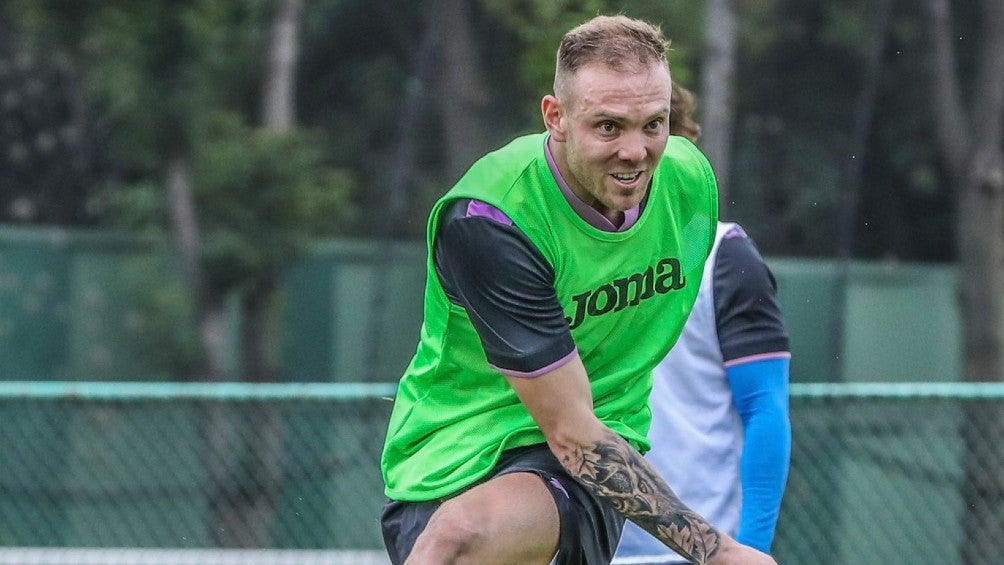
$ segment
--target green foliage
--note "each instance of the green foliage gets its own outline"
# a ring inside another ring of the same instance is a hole
[[[739,3],[740,15],[738,27],[740,60],[757,61],[769,56],[778,42],[785,38],[801,36],[803,27],[801,19],[790,16],[791,14],[778,6],[785,0],[746,0]]]
[[[310,240],[344,233],[355,215],[349,197],[353,183],[349,174],[326,164],[325,143],[316,133],[304,130],[282,133],[246,126],[235,116],[221,117],[197,144],[193,175],[198,212],[203,236],[203,259],[213,288],[222,291],[232,290],[252,281],[274,277],[280,269],[298,256]]]
[[[165,153],[183,150],[192,144],[192,131],[205,114],[219,107],[239,108],[256,76],[259,60],[253,54],[262,52],[267,1],[217,2],[210,0],[85,0],[70,2],[55,0],[12,0],[27,42],[42,55],[53,49],[81,74],[87,90],[87,99],[98,108],[110,133],[107,139],[112,159],[121,166],[146,171],[158,168]]]
[[[744,173],[734,177],[728,209],[735,211],[748,231],[752,232],[761,249],[771,249],[776,254],[797,254],[797,249],[812,248],[825,253],[832,245],[836,235],[834,218],[838,217],[840,170],[825,147],[817,146],[818,140],[788,125],[778,117],[765,119],[752,117],[742,122],[735,135],[744,141],[736,147],[735,167]]]
[[[121,173],[93,203],[115,225],[164,237],[170,219],[163,179],[165,164],[170,157],[191,155],[197,209],[203,236],[203,255],[213,289],[228,291],[261,277],[270,277],[295,256],[309,238],[344,233],[353,213],[348,196],[352,183],[350,174],[328,166],[327,144],[316,132],[302,131],[280,134],[245,126],[256,109],[272,3],[267,0],[220,2],[213,0],[83,0],[78,2],[14,0],[26,33],[39,51],[55,45],[83,76],[89,99],[98,109],[108,131],[108,151],[115,168]]]
[[[102,217],[108,225],[148,237],[154,241],[164,242],[169,231],[170,213],[163,186],[154,182],[140,182],[133,184],[116,183],[107,185],[88,203],[88,207],[98,216]]]
[[[865,58],[876,39],[875,35],[873,16],[875,11],[874,7],[865,7],[856,2],[843,1],[827,3],[824,10],[825,20],[818,38],[821,45],[857,50],[860,57]]]
[[[539,102],[542,95],[551,91],[553,81],[556,49],[565,31],[602,12],[605,6],[602,0],[522,0],[515,2],[504,0],[483,0],[485,10],[500,23],[514,32],[521,44],[521,55],[518,75],[528,91],[534,93],[526,102],[522,113],[539,129],[540,115]]]
[[[699,24],[702,13],[687,2],[654,2],[639,0],[523,0],[516,2],[505,0],[481,0],[486,14],[495,22],[515,35],[520,53],[518,73],[510,77],[522,83],[525,101],[521,107],[521,114],[527,125],[520,129],[528,131],[540,129],[540,97],[552,90],[556,51],[563,35],[568,30],[598,14],[624,14],[632,17],[645,19],[660,26],[672,43],[669,58],[675,80],[693,87],[697,81],[692,69],[701,50],[701,28]]]
[[[149,366],[148,378],[153,380],[175,375],[188,375],[203,362],[204,351],[194,319],[194,303],[190,293],[166,259],[170,254],[137,256],[124,260],[120,275],[122,286],[126,291],[125,301],[132,306],[126,321],[127,331],[119,338],[126,341],[129,350],[142,352],[143,362]]]
[[[668,58],[672,72],[673,80],[692,89],[696,89],[699,85],[698,69],[704,41],[704,2],[696,3],[686,0],[657,1],[645,0],[606,0],[606,13],[623,13],[629,16],[646,20],[659,25],[665,35],[671,42]]]
[[[177,151],[198,160],[196,179],[200,202],[228,202],[201,212],[212,257],[227,257],[240,273],[268,273],[271,260],[250,257],[262,245],[227,225],[256,225],[259,238],[293,241],[283,230],[297,216],[304,233],[369,235],[368,227],[339,214],[352,210],[334,190],[326,202],[306,186],[337,186],[369,213],[380,209],[388,175],[396,155],[407,100],[417,101],[419,142],[406,186],[408,234],[419,238],[430,201],[447,187],[439,100],[452,94],[437,91],[435,75],[419,77],[416,56],[437,3],[429,1],[312,0],[304,5],[297,98],[299,121],[320,134],[295,134],[313,138],[278,148],[251,139],[251,128],[222,135],[219,124],[238,114],[244,124],[255,123],[262,80],[263,57],[274,0],[7,0],[7,11],[39,56],[58,57],[87,88],[81,102],[92,107],[101,133],[96,142],[105,156],[116,188],[94,203],[127,226],[167,226],[162,184],[164,160]],[[839,176],[848,161],[855,104],[862,87],[865,57],[874,40],[875,1],[740,0],[736,129],[732,196],[743,205],[729,208],[769,254],[832,255],[836,216],[832,207],[843,187]],[[873,207],[867,229],[859,225],[857,252],[926,260],[950,260],[950,187],[945,184],[931,135],[926,21],[912,3],[894,2],[873,127],[865,152],[860,191],[862,208]],[[489,89],[488,142],[494,147],[518,134],[541,129],[539,98],[551,88],[555,49],[564,31],[598,13],[623,13],[659,23],[672,42],[670,57],[674,79],[698,92],[707,3],[677,0],[471,0],[480,73]],[[965,85],[972,76],[978,35],[977,3],[953,1],[960,77]],[[314,170],[309,181],[293,181],[279,196],[261,188],[272,208],[244,211],[251,187],[268,185],[260,179],[293,177],[269,157],[282,151],[304,153],[286,160]],[[873,227],[889,211],[910,226],[911,205],[927,211],[923,224],[937,226],[929,239],[889,236]],[[232,164],[225,174],[212,172],[201,154],[209,152]],[[253,161],[271,172],[227,152],[259,151]],[[241,179],[242,189],[228,186],[216,177]],[[236,193],[228,201],[203,184]],[[296,208],[302,205],[329,211],[313,216]]]
[[[347,233],[357,213],[349,197],[355,184],[350,173],[327,165],[326,144],[316,132],[301,130],[279,133],[243,125],[236,116],[231,115],[208,130],[196,148],[193,176],[196,202],[203,238],[203,257],[213,288],[225,292],[262,277],[271,277],[298,255],[310,240]],[[109,185],[91,205],[113,225],[163,242],[169,233],[170,214],[163,185],[155,182]]]

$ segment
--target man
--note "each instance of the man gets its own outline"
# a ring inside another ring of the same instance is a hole
[[[788,412],[788,340],[777,301],[775,281],[753,244],[739,225],[720,221],[715,246],[708,261],[697,301],[680,337],[670,354],[656,367],[651,402],[653,417],[649,438],[653,445],[646,457],[674,489],[680,499],[737,540],[765,552],[770,551],[789,465],[791,433]],[[614,564],[627,565],[662,565],[688,562],[635,525],[626,524]]]
[[[791,434],[788,407],[789,348],[774,279],[751,240],[738,224],[719,222],[714,248],[707,262],[698,297],[682,334],[668,356],[656,368],[651,401],[653,416],[649,437],[654,446],[646,457],[667,481],[680,498],[715,525],[746,544],[769,553],[789,467]],[[626,565],[662,565],[688,562],[639,528],[627,523],[614,563]],[[694,107],[694,96],[674,83],[671,132],[696,141],[701,129],[690,117]]]
[[[774,563],[767,555],[738,543],[685,506],[638,452],[647,448],[651,370],[674,343],[693,304],[717,219],[717,193],[710,165],[689,141],[669,137],[671,82],[665,51],[668,45],[657,28],[622,16],[600,16],[568,32],[559,47],[553,93],[541,100],[546,133],[522,137],[479,160],[433,208],[428,227],[429,256],[424,321],[418,350],[399,384],[381,463],[389,502],[381,515],[385,541],[393,563],[609,563],[626,517],[632,520],[695,563]]]

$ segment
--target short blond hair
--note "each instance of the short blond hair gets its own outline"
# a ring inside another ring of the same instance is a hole
[[[600,15],[566,32],[558,48],[554,86],[556,94],[567,78],[585,65],[592,63],[600,63],[619,71],[628,71],[646,67],[653,63],[662,63],[668,67],[666,53],[670,44],[658,26],[622,15],[606,16]]]

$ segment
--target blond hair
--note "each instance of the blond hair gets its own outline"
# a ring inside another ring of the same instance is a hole
[[[555,93],[561,90],[566,80],[583,66],[592,63],[600,63],[619,71],[627,71],[644,68],[655,62],[668,65],[666,53],[670,43],[663,35],[659,26],[622,15],[609,16],[598,16],[567,32],[559,44],[555,76]]]

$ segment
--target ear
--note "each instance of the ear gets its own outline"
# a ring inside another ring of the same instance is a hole
[[[564,142],[567,136],[565,128],[565,110],[560,100],[553,95],[547,95],[542,99],[541,106],[543,118],[545,126],[554,140],[560,142]]]

